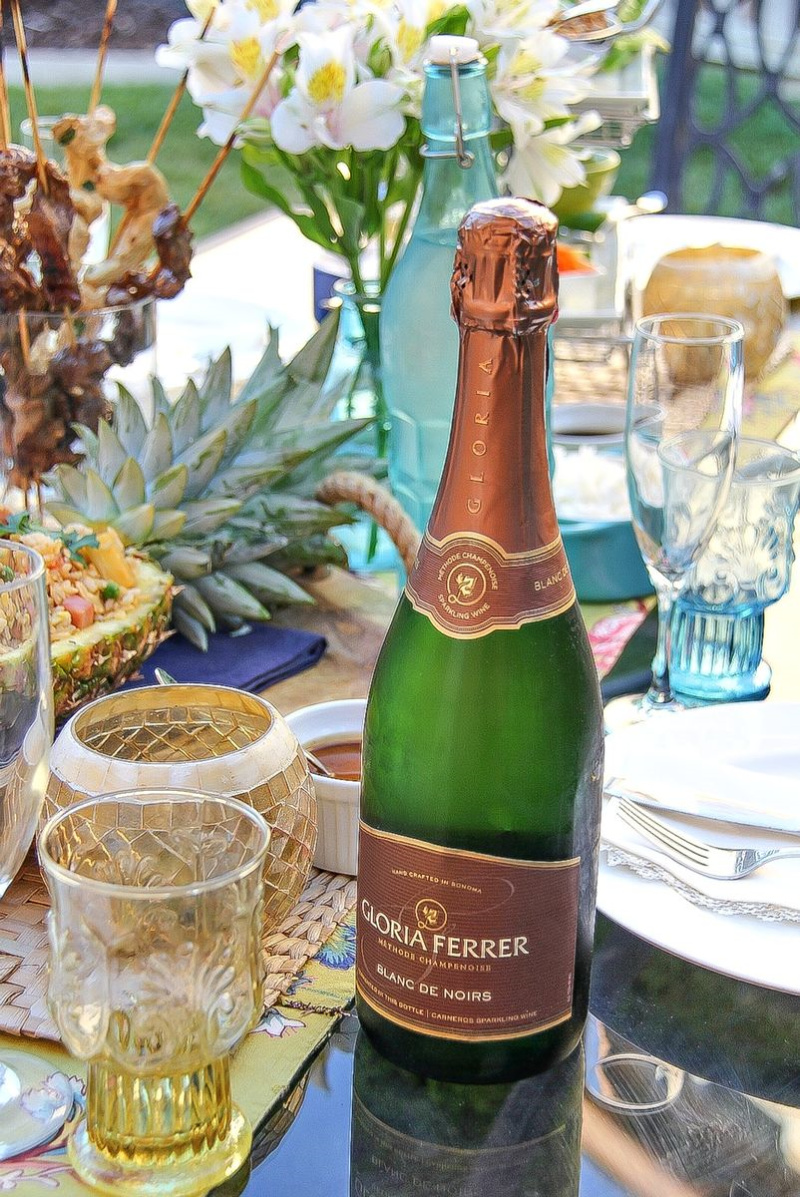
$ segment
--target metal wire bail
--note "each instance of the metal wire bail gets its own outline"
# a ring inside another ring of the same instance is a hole
[[[463,123],[463,117],[458,66],[458,50],[454,47],[450,48],[450,70],[455,116],[454,130],[455,138],[455,151],[446,150],[436,151],[430,149],[427,143],[423,145],[420,151],[423,157],[430,159],[456,159],[461,169],[470,169],[474,163],[475,155],[470,151],[465,149]]]

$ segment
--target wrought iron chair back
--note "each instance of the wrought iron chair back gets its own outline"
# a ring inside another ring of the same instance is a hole
[[[667,64],[662,93],[662,116],[657,131],[651,186],[668,195],[668,211],[701,211],[796,223],[800,217],[800,0],[677,0],[671,52]],[[724,70],[723,90],[717,112],[709,114],[701,103],[700,84],[704,71]],[[757,121],[767,113],[778,122],[776,133],[780,140],[780,152],[769,160],[770,149],[761,140],[763,125]],[[700,158],[711,158],[710,183],[696,187],[698,175],[691,172]],[[781,122],[785,128],[785,138],[777,134]]]

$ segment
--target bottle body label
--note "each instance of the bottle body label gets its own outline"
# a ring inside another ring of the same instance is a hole
[[[439,541],[426,532],[413,570],[406,584],[406,594],[415,610],[426,615],[437,628],[448,636],[465,639],[478,638],[498,629],[517,629],[526,623],[550,618],[567,610],[575,602],[575,593],[561,537],[542,547],[525,552],[508,553],[491,538],[473,532],[452,534]]]
[[[571,1015],[577,937],[580,861],[531,862],[448,848],[377,830],[362,822],[360,829],[356,985],[360,997],[378,1013],[406,1029],[440,1037],[474,1042],[525,1037],[566,1021]]]

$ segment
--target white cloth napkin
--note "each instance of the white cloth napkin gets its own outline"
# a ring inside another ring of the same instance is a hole
[[[620,818],[612,801],[604,799],[602,830],[603,859],[607,866],[627,868],[646,881],[670,886],[695,905],[726,915],[745,915],[773,922],[800,922],[800,858],[773,861],[748,877],[733,881],[718,881],[686,868],[667,857]],[[766,834],[750,828],[734,827],[679,815],[655,814],[666,823],[695,837],[720,846],[775,847],[800,847],[800,840],[796,837]],[[644,789],[637,772],[635,781]]]

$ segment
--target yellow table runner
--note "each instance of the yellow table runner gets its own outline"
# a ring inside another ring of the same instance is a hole
[[[336,1026],[343,1010],[352,1004],[354,993],[355,935],[354,913],[337,927],[315,957],[300,974],[282,1003],[269,1010],[239,1048],[233,1060],[232,1079],[233,1098],[255,1127],[262,1123],[293,1085]],[[13,1193],[18,1197],[40,1197],[46,1191],[57,1190],[62,1197],[86,1197],[87,1188],[78,1180],[66,1160],[65,1143],[71,1129],[82,1115],[85,1099],[85,1067],[60,1046],[44,1040],[31,1041],[0,1034],[0,1063],[6,1050],[28,1049],[70,1078],[76,1102],[68,1123],[52,1142],[0,1163],[0,1193]],[[39,1097],[42,1116],[47,1119],[46,1094]]]

